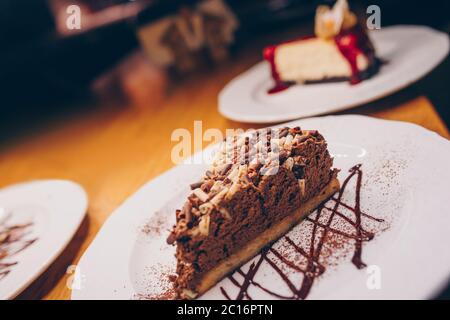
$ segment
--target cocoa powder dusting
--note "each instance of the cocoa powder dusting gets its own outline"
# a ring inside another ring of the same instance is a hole
[[[138,300],[173,300],[176,298],[176,294],[175,290],[168,290],[161,293],[156,294],[152,295],[140,294],[136,294],[135,299]]]
[[[140,293],[136,293],[133,297],[133,299],[138,300],[172,300],[176,299],[176,293],[174,289],[174,282],[177,276],[167,268],[162,265],[157,265],[157,266],[146,268],[147,278],[152,279],[145,283],[144,284],[144,290]]]
[[[155,213],[151,219],[144,225],[140,228],[140,232],[141,232],[147,236],[154,237],[162,235],[164,233],[166,233],[170,226],[167,221],[167,217],[163,214],[159,212],[155,212]]]

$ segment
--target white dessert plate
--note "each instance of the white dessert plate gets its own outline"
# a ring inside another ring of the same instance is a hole
[[[418,26],[398,25],[368,32],[377,52],[377,56],[386,62],[381,68],[379,72],[371,78],[356,85],[351,85],[346,82],[325,83],[302,85],[295,85],[284,91],[274,94],[266,93],[274,85],[271,78],[269,64],[264,61],[257,64],[228,83],[219,95],[219,112],[226,117],[239,122],[262,123],[272,123],[334,112],[350,108],[373,101],[393,93],[420,79],[432,70],[447,56],[449,49],[449,35],[424,26]]]
[[[322,275],[316,277],[307,299],[413,299],[432,298],[446,284],[450,274],[450,252],[447,248],[450,226],[448,194],[450,143],[436,134],[415,125],[360,116],[330,116],[295,121],[288,125],[318,129],[328,140],[330,152],[335,156],[335,167],[340,168],[339,178],[342,182],[350,175],[349,169],[361,163],[362,179],[360,194],[360,207],[363,213],[361,224],[364,228],[375,233],[375,239],[363,243],[362,259],[368,266],[360,270],[351,262],[355,241],[342,235],[353,232],[351,225],[345,223],[342,216],[330,225],[335,229],[328,234],[319,261],[326,269]],[[176,208],[180,208],[190,191],[188,185],[201,177],[206,165],[195,164],[200,159],[210,157],[216,147],[212,146],[184,164],[177,166],[145,185],[113,213],[82,257],[77,269],[76,278],[81,280],[77,290],[72,290],[72,299],[145,299],[171,297],[170,280],[176,269],[175,248],[166,244],[169,228],[174,224]],[[281,296],[292,297],[292,290],[267,259],[262,262],[249,288],[242,289],[243,274],[247,273],[252,264],[259,261],[260,255],[241,267],[242,273],[233,274],[234,283],[227,277],[205,294],[201,299],[225,299],[225,294],[234,299],[244,292],[254,299],[273,299]],[[337,211],[353,220],[357,188],[355,174],[347,185]],[[287,234],[299,246],[306,248],[311,234],[311,222],[305,220]],[[272,247],[302,268],[302,260],[283,239]],[[303,284],[303,275],[285,265],[280,267],[297,289]],[[276,264],[283,264],[271,250],[266,257]],[[364,213],[385,221],[375,221]]]
[[[8,254],[0,260],[0,264],[6,264],[0,269],[0,273],[4,272],[3,276],[0,276],[0,299],[12,299],[20,293],[38,277],[41,273],[45,271],[64,249],[75,234],[86,213],[88,203],[86,194],[82,187],[72,182],[63,180],[39,180],[31,182],[14,185],[0,190],[0,230],[6,227],[21,226],[18,232],[13,236],[10,244],[0,246],[1,249],[7,250]]]

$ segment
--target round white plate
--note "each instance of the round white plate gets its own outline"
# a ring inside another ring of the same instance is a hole
[[[381,120],[360,116],[330,116],[295,121],[288,125],[299,125],[305,129],[318,129],[328,140],[330,152],[335,156],[334,166],[343,170],[338,174],[341,181],[348,175],[348,169],[361,162],[363,171],[361,198],[361,207],[364,212],[385,219],[387,223],[371,242],[364,243],[363,259],[370,267],[358,271],[347,256],[341,257],[320,277],[316,280],[308,298],[371,299],[419,299],[432,297],[445,285],[450,274],[450,251],[448,245],[450,230],[450,204],[447,200],[449,179],[450,143],[437,135],[418,126],[400,122]],[[72,299],[121,299],[165,297],[164,291],[171,286],[167,275],[174,274],[176,262],[174,255],[175,247],[166,245],[168,230],[174,222],[176,208],[180,208],[190,191],[188,186],[202,175],[206,165],[184,164],[172,169],[145,185],[112,214],[81,259],[76,272],[79,285],[72,292]],[[281,292],[286,289],[276,274],[265,264],[256,281]],[[234,298],[237,289],[228,279],[224,279],[201,298],[222,299],[221,286]],[[381,287],[377,289],[367,285],[369,277],[368,271],[378,273]],[[273,298],[254,286],[251,290],[252,299]],[[300,236],[298,232],[306,222],[302,222],[289,233],[297,241]],[[355,196],[354,187],[349,187],[344,196],[350,202]],[[214,146],[195,156],[196,160],[212,154]],[[242,269],[248,269],[250,261]]]
[[[82,187],[72,182],[63,180],[39,180],[31,182],[14,185],[0,190],[0,221],[6,218],[6,225],[32,224],[26,229],[27,234],[20,242],[35,239],[33,243],[17,254],[3,259],[0,263],[17,263],[9,268],[9,273],[0,280],[0,299],[11,299],[15,297],[29,285],[43,272],[48,268],[68,244],[77,230],[85,215],[88,203],[86,194]]]
[[[273,86],[268,63],[264,61],[259,63],[230,82],[226,86],[219,95],[219,112],[226,117],[239,122],[266,123],[285,121],[293,119],[328,113],[350,108],[381,98],[405,87],[423,77],[439,64],[447,56],[449,49],[449,38],[447,34],[422,26],[392,26],[373,31],[369,33],[379,57],[387,62],[375,76],[356,85],[343,82],[302,85],[295,85],[287,90],[274,94],[268,94],[267,90]]]

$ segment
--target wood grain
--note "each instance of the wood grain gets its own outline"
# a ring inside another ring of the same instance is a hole
[[[192,131],[194,120],[203,120],[203,129],[217,128],[223,131],[227,128],[237,128],[262,127],[257,125],[237,123],[224,118],[217,112],[217,94],[227,82],[259,59],[257,54],[243,54],[233,62],[229,62],[213,70],[209,70],[169,88],[169,93],[160,104],[152,104],[150,100],[143,104],[148,106],[138,108],[124,105],[95,107],[52,123],[45,128],[24,137],[3,145],[0,151],[0,187],[27,180],[52,178],[71,179],[83,185],[89,196],[90,203],[87,218],[68,248],[61,256],[38,280],[18,298],[23,298],[70,299],[70,291],[66,285],[68,277],[64,272],[68,266],[77,262],[113,210],[145,183],[173,166],[170,156],[171,148],[176,144],[170,140],[173,129],[186,128]],[[414,87],[410,88],[380,101],[344,112],[370,115],[379,118],[405,121],[417,124],[436,132],[446,138],[450,138],[448,130],[427,98]]]

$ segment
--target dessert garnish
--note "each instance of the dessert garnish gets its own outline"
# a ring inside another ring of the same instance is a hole
[[[267,93],[276,93],[284,90],[295,84],[304,84],[341,81],[348,81],[352,84],[356,84],[373,76],[379,69],[380,61],[375,54],[375,50],[365,29],[358,20],[355,14],[351,12],[346,0],[338,0],[333,7],[321,6],[317,8],[315,20],[315,35],[301,38],[264,48],[264,59],[269,62],[271,69],[271,75],[275,84]]]

